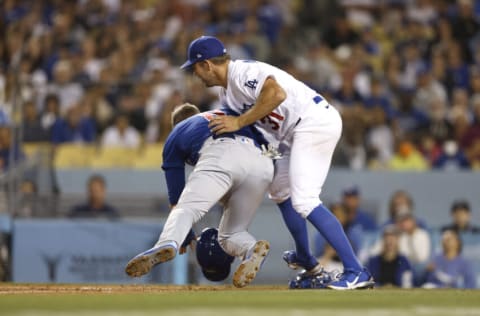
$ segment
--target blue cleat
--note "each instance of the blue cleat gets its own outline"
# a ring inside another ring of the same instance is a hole
[[[269,251],[270,247],[269,242],[264,240],[261,240],[256,242],[251,252],[242,262],[235,271],[233,275],[233,285],[238,288],[244,287],[250,283],[255,278],[257,273],[260,269]]]
[[[294,270],[296,270],[302,267],[302,264],[298,261],[296,253],[296,251],[292,250],[288,250],[283,252],[283,260],[287,263],[288,267]]]
[[[322,268],[321,270],[315,274],[307,273],[303,272],[298,274],[294,279],[290,280],[289,285],[289,289],[326,289],[331,282],[335,280],[337,274],[335,271],[331,272],[328,272]]]
[[[296,251],[292,250],[288,250],[283,253],[283,260],[287,263],[288,267],[294,270],[300,269],[306,269],[301,272],[301,274],[315,275],[323,272],[324,271],[322,266],[317,262],[317,264],[313,266],[311,263],[305,262],[297,257],[297,255]]]
[[[373,288],[375,284],[374,279],[365,267],[362,271],[357,271],[349,269],[345,269],[343,273],[339,276],[338,280],[332,282],[327,285],[328,288],[336,290],[343,290],[364,289]]]
[[[173,241],[167,241],[161,243],[146,251],[139,254],[129,261],[126,266],[125,271],[129,276],[134,277],[139,277],[148,273],[155,265],[171,260],[176,256],[177,250],[177,244]]]

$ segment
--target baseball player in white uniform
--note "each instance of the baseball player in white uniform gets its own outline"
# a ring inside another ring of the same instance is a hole
[[[188,48],[188,59],[180,68],[189,69],[208,86],[222,86],[219,96],[222,105],[235,111],[240,116],[218,116],[212,119],[209,126],[216,135],[236,131],[245,126],[253,124],[278,141],[288,146],[283,159],[277,161],[273,183],[270,189],[270,195],[273,200],[280,204],[291,198],[292,203],[284,207],[294,209],[304,218],[310,221],[332,246],[336,250],[344,265],[344,272],[339,279],[329,284],[329,288],[342,290],[372,287],[374,283],[370,274],[360,263],[356,257],[340,223],[322,203],[319,197],[330,167],[333,153],[342,131],[342,120],[337,110],[318,93],[283,70],[262,62],[247,60],[231,60],[222,42],[215,37],[203,36],[191,42]],[[290,227],[288,222],[289,216],[283,216],[290,231],[303,236],[307,234],[305,226],[300,225],[297,219],[294,220],[298,228]],[[298,262],[301,266],[305,259],[311,251],[303,249],[303,253],[299,255]],[[297,253],[299,244],[296,239]]]

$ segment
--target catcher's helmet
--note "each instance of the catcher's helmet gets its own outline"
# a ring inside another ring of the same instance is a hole
[[[200,236],[198,237],[196,247],[196,254],[197,260],[202,269],[202,272],[207,279],[211,281],[221,281],[227,278],[230,272],[231,263],[234,261],[234,257],[229,255],[223,250],[218,242],[218,230],[214,228],[207,228],[202,231]]]

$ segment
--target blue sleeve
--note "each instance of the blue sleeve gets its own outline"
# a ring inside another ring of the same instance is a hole
[[[163,151],[163,159],[162,168],[165,173],[165,177],[167,185],[169,200],[170,204],[173,205],[177,204],[179,198],[185,186],[185,155],[176,143],[177,143],[171,136],[166,142]]]
[[[184,168],[170,168],[165,170],[165,176],[167,184],[169,201],[170,204],[173,205],[177,204],[180,196],[185,186],[185,172]]]

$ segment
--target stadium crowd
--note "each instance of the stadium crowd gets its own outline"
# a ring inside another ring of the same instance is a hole
[[[231,0],[178,0],[164,1],[142,0],[48,0],[4,0],[0,5],[0,169],[6,169],[11,159],[22,159],[21,145],[11,142],[10,129],[21,126],[23,143],[50,143],[56,145],[79,143],[107,147],[139,148],[145,144],[162,144],[170,130],[170,113],[175,106],[188,101],[205,110],[218,107],[215,89],[205,90],[202,83],[178,68],[185,59],[188,42],[203,34],[214,35],[223,40],[232,59],[257,59],[279,66],[316,89],[341,111],[345,128],[333,161],[334,166],[357,170],[368,169],[375,170],[480,169],[480,0]],[[457,281],[463,277],[462,286],[475,288],[469,265],[461,255],[462,243],[459,234],[474,234],[480,231],[469,222],[470,207],[466,201],[455,202],[451,207],[452,223],[441,236],[442,252],[432,255],[431,228],[414,214],[413,202],[406,191],[395,192],[390,206],[391,218],[387,223],[376,223],[360,205],[358,188],[348,188],[340,202],[331,208],[340,219],[356,250],[360,249],[362,231],[382,231],[368,255],[368,266],[380,282],[397,286],[458,286]],[[320,238],[316,242],[318,256],[326,266],[336,256]],[[72,211],[71,217],[83,217],[81,210],[90,208],[88,203]],[[97,190],[100,197],[104,194],[103,179],[98,180]],[[36,191],[26,186],[28,193]]]
[[[224,41],[232,58],[263,60],[279,66],[315,88],[341,110],[344,121],[344,131],[333,165],[359,169],[424,170],[429,168],[458,169],[480,169],[480,97],[479,0],[393,0],[293,1],[257,0],[243,1],[189,0],[159,1],[137,0],[21,1],[7,0],[2,2],[0,32],[5,40],[0,42],[0,101],[3,120],[24,124],[23,140],[27,142],[49,141],[55,144],[82,142],[113,146],[137,147],[144,143],[162,142],[169,131],[169,114],[174,106],[186,101],[199,105],[202,110],[218,107],[215,90],[205,91],[200,82],[177,68],[185,58],[186,47],[191,40],[202,34],[216,35]],[[23,106],[23,111],[13,111],[14,104]],[[15,82],[20,84],[19,93],[15,93]]]
[[[476,269],[478,265],[478,259],[472,262],[472,257],[462,253],[464,245],[471,246],[478,243],[480,228],[472,223],[470,205],[468,201],[461,199],[453,201],[450,207],[451,222],[438,229],[430,226],[419,214],[422,210],[416,210],[413,198],[407,191],[401,190],[396,191],[391,195],[389,203],[389,219],[381,224],[373,217],[374,211],[366,207],[358,187],[347,187],[343,192],[341,199],[332,205],[331,209],[343,226],[355,252],[368,267],[379,286],[391,286],[407,288],[416,287],[435,288],[452,287],[477,288]],[[320,263],[328,270],[342,270],[342,265],[337,255],[320,234],[315,236],[315,254],[319,259]]]

